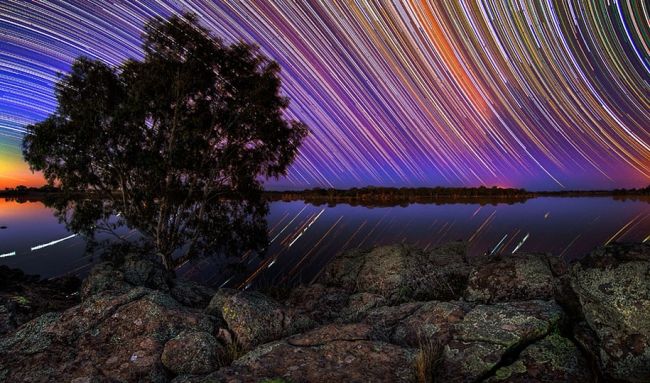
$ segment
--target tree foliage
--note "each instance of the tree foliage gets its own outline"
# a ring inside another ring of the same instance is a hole
[[[102,62],[83,57],[76,60],[69,73],[61,77],[55,88],[58,106],[55,112],[45,120],[29,127],[23,143],[23,154],[33,170],[42,171],[49,183],[59,185],[67,197],[59,209],[75,209],[70,225],[78,231],[93,232],[92,221],[118,213],[123,223],[136,228],[159,252],[165,265],[170,268],[190,256],[215,250],[221,245],[251,240],[237,234],[249,231],[259,238],[266,228],[260,220],[266,213],[266,205],[260,200],[262,178],[282,176],[294,159],[307,130],[305,124],[285,118],[285,111],[290,101],[280,93],[281,83],[278,65],[261,54],[256,47],[242,43],[227,45],[200,26],[195,16],[188,14],[167,19],[155,18],[146,24],[143,35],[144,60],[128,60],[118,67],[112,67]],[[179,260],[174,257],[181,249],[184,255]],[[101,198],[87,198],[89,192]]]

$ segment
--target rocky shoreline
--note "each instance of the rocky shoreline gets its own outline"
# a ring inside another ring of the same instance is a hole
[[[275,299],[258,292],[210,288],[176,278],[152,261],[128,256],[120,266],[105,262],[95,267],[75,296],[74,282],[59,285],[28,286],[41,283],[18,275],[2,286],[0,297],[0,319],[6,319],[0,335],[0,382],[172,382],[176,383],[239,382],[588,382],[650,382],[650,244],[615,244],[600,248],[574,264],[566,264],[556,257],[537,253],[468,259],[464,243],[450,243],[427,251],[401,245],[351,251],[335,257],[314,285],[298,287]],[[48,302],[46,294],[50,286],[54,295]],[[25,300],[34,306],[20,309]]]

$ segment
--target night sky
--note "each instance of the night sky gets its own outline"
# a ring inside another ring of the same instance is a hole
[[[650,185],[650,10],[646,1],[517,1],[487,0],[479,3],[454,1],[352,2],[262,1],[25,1],[0,0],[0,187],[43,184],[42,178],[31,175],[20,154],[20,144],[25,126],[43,119],[56,108],[52,89],[58,71],[67,71],[73,59],[83,54],[116,65],[128,57],[141,58],[140,31],[148,17],[188,11],[197,13],[206,27],[229,42],[240,40],[256,43],[282,67],[283,91],[292,99],[289,116],[303,121],[312,129],[287,177],[267,184],[270,188],[339,187],[374,185],[399,186],[508,186],[540,190],[639,187]]]

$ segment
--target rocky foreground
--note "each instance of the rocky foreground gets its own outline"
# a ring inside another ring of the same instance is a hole
[[[21,325],[17,311],[22,304],[5,297],[0,301],[0,314],[15,321],[7,325],[0,340],[0,382],[172,382],[176,383],[229,382],[585,382],[601,381],[650,382],[650,244],[618,244],[599,249],[571,266],[552,256],[530,254],[467,260],[463,243],[452,243],[426,251],[399,245],[345,253],[332,260],[315,285],[299,287],[277,300],[259,293],[222,289],[217,291],[186,281],[176,279],[153,262],[132,257],[119,267],[106,262],[96,267],[80,288],[80,303],[59,312],[46,313]]]

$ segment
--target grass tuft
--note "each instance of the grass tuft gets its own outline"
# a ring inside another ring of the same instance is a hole
[[[419,351],[415,361],[416,374],[418,383],[430,383],[434,382],[434,374],[438,367],[442,361],[443,348],[442,344],[430,338],[420,337],[419,342]]]
[[[233,362],[241,357],[246,354],[246,350],[238,343],[236,341],[231,343],[224,345],[224,352],[219,356],[218,361],[218,366],[230,366]]]

